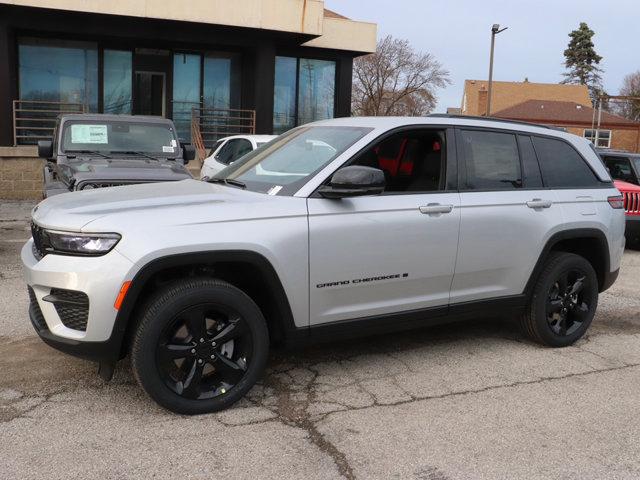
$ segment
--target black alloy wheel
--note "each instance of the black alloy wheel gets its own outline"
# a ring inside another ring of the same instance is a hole
[[[131,362],[135,379],[157,403],[174,412],[184,414],[203,414],[225,409],[243,397],[259,379],[266,366],[269,348],[269,334],[264,316],[254,301],[240,289],[222,280],[207,278],[179,279],[155,292],[141,308],[131,345]]]
[[[250,332],[241,314],[229,306],[208,303],[192,306],[181,312],[168,324],[160,338],[156,352],[156,360],[164,382],[175,393],[186,398],[198,400],[207,399],[225,394],[236,385],[246,372],[252,356],[252,341]]]
[[[582,256],[566,252],[556,251],[549,254],[532,290],[528,305],[520,320],[524,333],[536,342],[552,347],[562,347],[570,345],[583,336],[592,322],[597,308],[599,288],[596,272],[590,262]]]
[[[589,286],[584,284],[588,281],[586,276],[580,272],[573,270],[563,272],[560,276],[553,284],[549,292],[547,303],[547,321],[552,331],[556,334],[562,336],[572,335],[575,331],[579,329],[583,323],[588,317],[590,311],[590,307],[588,303],[589,299],[585,297],[584,291],[589,291]]]

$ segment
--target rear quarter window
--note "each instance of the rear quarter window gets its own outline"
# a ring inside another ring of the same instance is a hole
[[[569,188],[600,187],[601,184],[591,169],[583,158],[574,148],[564,141],[554,139],[539,137],[533,137],[533,142],[540,166],[544,182],[546,187]]]

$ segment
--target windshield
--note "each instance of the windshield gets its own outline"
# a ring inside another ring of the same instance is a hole
[[[249,190],[277,195],[292,195],[320,170],[369,132],[371,128],[316,126],[296,128],[278,137],[262,147],[244,156],[216,175],[214,179],[226,179],[241,182]]]
[[[162,123],[138,123],[122,121],[71,121],[65,122],[62,137],[62,149],[64,153],[81,152],[99,152],[103,153],[142,152],[160,156],[175,158],[179,152],[179,147],[174,130],[170,125]]]

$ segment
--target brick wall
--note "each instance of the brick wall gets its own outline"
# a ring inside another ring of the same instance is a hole
[[[612,134],[610,149],[625,150],[631,152],[640,152],[640,128],[619,128],[603,125],[600,127],[603,129],[611,130]],[[563,127],[566,128],[568,132],[583,137],[585,129],[590,129],[591,125],[579,126],[565,126]]]
[[[10,199],[33,200],[42,199],[43,175],[42,171],[45,161],[37,157],[37,148],[29,146],[23,146],[19,147],[0,147],[0,199]]]
[[[571,101],[591,107],[591,102],[587,87],[582,85],[576,85],[524,82],[512,82],[494,81],[492,87],[492,112],[497,112],[529,100],[566,101]],[[482,115],[486,113],[486,97],[488,86],[488,82],[484,80],[465,80],[463,97],[466,108],[463,108],[462,114],[469,115]],[[485,99],[480,98],[485,95]]]

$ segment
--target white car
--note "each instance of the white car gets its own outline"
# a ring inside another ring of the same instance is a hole
[[[200,178],[208,177],[212,177],[216,174],[241,157],[275,138],[275,135],[237,135],[227,137],[220,139],[214,146],[211,155],[205,159],[200,174]]]

